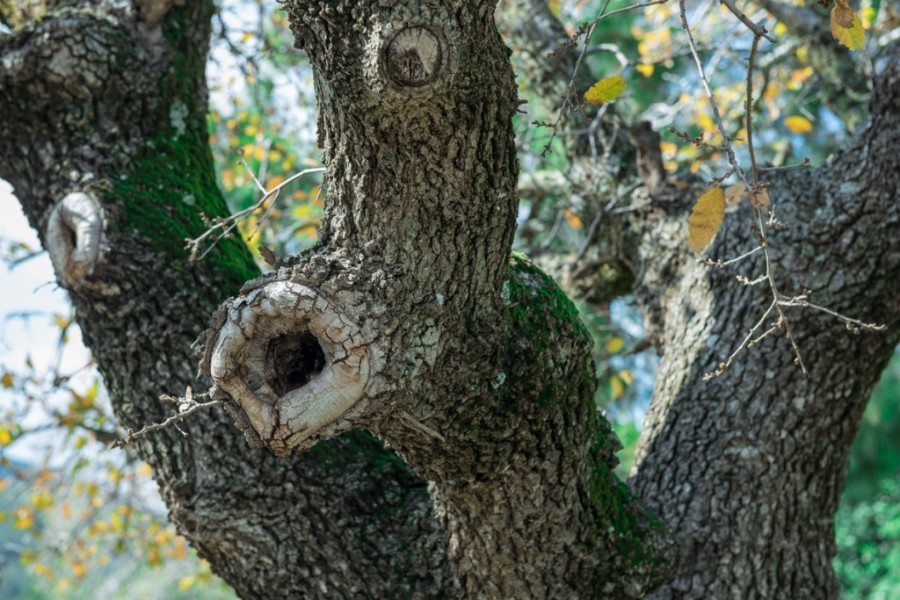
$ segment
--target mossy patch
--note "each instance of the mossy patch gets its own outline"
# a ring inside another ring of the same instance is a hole
[[[167,102],[158,109],[158,128],[146,141],[138,156],[133,160],[131,170],[116,182],[111,194],[123,203],[125,226],[149,241],[152,249],[165,255],[173,269],[186,269],[189,256],[185,241],[199,236],[209,228],[202,215],[209,219],[228,216],[229,211],[216,182],[205,122],[206,110],[204,84],[205,50],[195,44],[195,37],[182,22],[187,7],[174,7],[166,19],[164,35],[175,50],[169,72],[159,82],[159,97]],[[240,239],[232,237],[218,241],[217,247],[204,259],[204,271],[222,280],[235,293],[242,283],[258,274],[258,270],[249,251]]]

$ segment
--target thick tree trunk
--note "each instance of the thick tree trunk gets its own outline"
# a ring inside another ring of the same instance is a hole
[[[811,302],[867,323],[885,323],[886,332],[851,332],[839,319],[811,308],[785,308],[790,327],[809,375],[803,376],[783,329],[741,354],[731,368],[707,382],[703,375],[717,370],[765,312],[773,297],[767,285],[746,286],[735,280],[736,273],[752,280],[766,271],[762,252],[728,269],[711,269],[688,256],[684,235],[687,203],[658,201],[636,220],[639,236],[635,241],[641,265],[637,293],[661,357],[658,381],[638,451],[632,479],[633,490],[673,529],[683,548],[677,576],[652,598],[838,598],[831,564],[835,551],[833,522],[845,474],[849,450],[871,392],[900,338],[900,209],[897,204],[900,168],[900,61],[895,51],[876,84],[868,126],[841,152],[817,170],[773,173],[769,192],[785,230],[771,233],[772,267],[781,293],[791,296],[807,293]],[[750,225],[753,218],[747,206],[728,216],[707,256],[726,260],[750,250],[759,242]],[[773,314],[759,333],[778,320]]]
[[[292,25],[315,65],[329,202],[320,242],[313,251],[252,282],[215,314],[204,361],[248,440],[287,457],[251,449],[223,413],[203,413],[185,424],[189,438],[165,431],[138,444],[137,452],[152,465],[178,527],[242,597],[640,597],[668,574],[674,556],[666,537],[611,473],[615,443],[592,405],[593,378],[586,335],[565,295],[526,259],[508,254],[515,218],[516,162],[509,119],[516,107],[515,89],[490,2],[288,2]],[[851,336],[829,317],[800,308],[788,314],[811,378],[801,377],[785,340],[770,336],[717,380],[703,382],[767,307],[766,290],[739,285],[728,272],[707,270],[686,254],[686,196],[671,190],[628,221],[609,221],[624,244],[623,280],[638,276],[638,295],[664,359],[634,481],[634,491],[662,517],[684,545],[676,576],[658,597],[828,597],[836,593],[829,567],[833,546],[832,521],[848,449],[869,391],[898,337],[897,181],[898,67],[892,62],[875,96],[870,127],[828,170],[772,176],[770,191],[790,229],[773,237],[779,283],[786,294],[812,289],[814,302],[867,321],[888,321],[889,334]],[[205,228],[199,214],[224,215],[205,139],[203,70],[211,4],[144,0],[134,6],[91,1],[86,9],[59,8],[1,40],[0,176],[12,182],[32,224],[43,236],[124,424],[133,428],[166,416],[158,395],[204,388],[191,347],[217,305],[257,271],[245,248],[227,240],[200,266],[189,263],[182,243]],[[747,213],[731,214],[711,251],[717,256],[734,256],[752,245]],[[371,436],[356,432],[314,443],[361,426],[388,442],[429,486]],[[760,265],[749,258],[737,270],[747,275]]]
[[[163,393],[183,394],[186,386],[203,391],[210,383],[196,376],[197,355],[190,349],[219,302],[258,271],[241,243],[225,240],[202,265],[190,265],[183,240],[199,235],[205,227],[199,215],[226,216],[226,207],[217,189],[206,140],[204,69],[212,3],[196,2],[172,10],[158,28],[145,29],[134,11],[95,3],[91,9],[63,9],[1,40],[0,103],[0,176],[12,183],[32,224],[44,239],[55,205],[74,190],[93,197],[102,226],[98,254],[77,259],[63,243],[59,265],[90,266],[58,272],[61,285],[68,287],[86,342],[96,358],[122,425],[135,428],[163,419],[171,410],[156,399]],[[214,411],[198,414],[181,426],[191,437],[164,430],[137,443],[138,455],[151,464],[173,521],[217,571],[245,598],[345,596],[393,597],[453,592],[455,579],[447,564],[445,536],[439,530],[422,481],[372,437],[355,433],[282,461],[263,450],[250,450],[227,416]],[[68,214],[64,239],[74,238],[78,225]]]
[[[465,1],[443,9],[395,3],[290,3],[292,21],[315,63],[328,172],[328,209],[320,243],[310,255],[251,283],[215,317],[205,359],[249,440],[283,455],[354,426],[368,427],[389,442],[431,484],[432,506],[419,478],[370,438],[356,432],[281,460],[262,450],[247,451],[244,440],[219,412],[204,413],[184,425],[190,438],[166,431],[137,443],[137,452],[153,466],[174,522],[238,593],[247,598],[457,596],[459,583],[469,596],[639,596],[669,568],[666,538],[612,475],[614,440],[591,404],[593,381],[586,335],[572,306],[549,279],[522,258],[508,259],[515,218],[516,160],[509,121],[517,103],[505,48],[492,25],[493,5]],[[1,41],[0,95],[7,109],[0,118],[1,175],[12,183],[54,259],[60,283],[70,291],[84,335],[98,361],[122,424],[133,428],[166,416],[157,396],[207,385],[195,376],[191,346],[215,304],[256,271],[245,248],[226,241],[200,266],[188,262],[183,240],[203,232],[203,219],[224,214],[204,138],[205,91],[202,78],[210,3],[138,2],[138,8],[96,1],[87,9],[60,8]]]

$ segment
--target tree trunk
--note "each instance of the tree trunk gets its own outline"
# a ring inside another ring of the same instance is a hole
[[[11,182],[51,255],[123,424],[133,428],[167,416],[158,395],[207,388],[211,380],[195,374],[194,342],[214,312],[202,361],[244,435],[220,412],[199,413],[184,425],[190,438],[166,430],[137,443],[136,451],[151,464],[177,528],[243,597],[642,597],[668,576],[677,557],[663,529],[613,476],[615,441],[591,402],[594,384],[588,337],[567,297],[526,258],[509,253],[516,213],[516,162],[510,119],[518,104],[506,49],[493,27],[493,2],[287,2],[292,27],[313,61],[326,162],[327,210],[319,242],[313,250],[238,288],[258,273],[245,247],[227,239],[201,264],[190,263],[183,242],[206,229],[201,217],[224,216],[205,137],[206,90],[202,78],[212,4],[143,0],[132,6],[110,1],[54,9],[44,18],[0,39],[0,176]],[[659,514],[684,546],[676,574],[657,597],[831,597],[832,522],[848,450],[869,391],[898,338],[897,157],[898,72],[896,59],[880,80],[868,130],[838,159],[817,172],[773,175],[770,191],[790,229],[774,237],[779,284],[788,295],[810,288],[817,303],[867,321],[888,320],[888,334],[852,336],[823,314],[797,309],[788,316],[811,377],[800,376],[785,340],[769,336],[718,379],[703,382],[766,309],[767,291],[737,284],[731,274],[699,266],[685,252],[686,195],[672,189],[648,198],[646,211],[608,224],[615,228],[623,281],[633,277],[662,357],[661,373],[633,482],[635,493]],[[729,216],[711,252],[732,257],[751,245],[746,210]],[[749,258],[737,270],[755,274],[760,264]],[[358,428],[370,430],[396,450],[395,454]]]
[[[197,355],[190,349],[218,304],[258,271],[244,245],[225,239],[203,264],[190,264],[183,240],[203,233],[202,213],[211,218],[228,214],[216,186],[206,138],[206,95],[203,77],[212,3],[198,2],[173,8],[157,27],[145,27],[137,12],[98,2],[89,9],[62,9],[0,41],[4,62],[0,77],[0,176],[12,183],[30,221],[44,240],[55,207],[72,192],[84,192],[95,200],[103,232],[93,259],[62,245],[55,264],[74,267],[58,273],[60,284],[68,288],[86,343],[96,358],[121,424],[135,429],[166,417],[172,411],[157,400],[162,393],[182,394],[188,385],[201,392],[210,382],[196,376]],[[452,593],[455,578],[446,559],[446,539],[439,529],[424,486],[403,463],[369,436],[357,432],[318,446],[314,452],[279,460],[263,450],[251,450],[225,414],[213,411],[196,414],[182,426],[189,439],[172,430],[158,432],[136,444],[139,456],[150,464],[177,528],[244,598],[262,598],[366,595],[373,598]],[[68,214],[65,238],[74,238],[77,228]]]
[[[887,325],[885,332],[852,331],[840,319],[811,308],[786,308],[789,326],[809,375],[804,377],[783,329],[742,353],[725,373],[706,382],[705,374],[716,371],[765,312],[773,297],[768,285],[746,286],[735,280],[735,274],[753,280],[766,271],[762,252],[729,268],[713,269],[688,256],[683,232],[690,203],[658,201],[636,218],[636,254],[641,258],[637,293],[661,358],[656,387],[641,439],[631,482],[634,490],[670,527],[683,547],[677,575],[651,598],[838,598],[839,592],[833,573],[834,521],[852,443],[871,392],[900,339],[900,217],[896,194],[900,180],[900,55],[895,51],[877,80],[867,127],[843,150],[818,169],[775,173],[766,179],[778,219],[789,228],[771,233],[772,267],[782,295],[808,294],[811,302],[863,322]],[[724,260],[743,254],[758,244],[747,203],[736,213],[728,215],[707,256]],[[778,320],[773,314],[759,333]]]

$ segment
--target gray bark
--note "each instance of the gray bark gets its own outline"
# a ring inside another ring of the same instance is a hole
[[[786,308],[789,325],[810,376],[802,375],[783,329],[742,354],[725,374],[705,382],[704,374],[715,371],[761,317],[772,298],[768,285],[746,286],[734,280],[737,273],[752,280],[766,271],[761,252],[731,269],[710,269],[688,256],[683,236],[689,202],[703,190],[695,190],[688,199],[658,198],[635,219],[635,251],[641,259],[636,292],[661,358],[657,384],[641,440],[631,481],[634,491],[670,526],[683,547],[677,575],[651,598],[837,598],[839,593],[831,565],[835,550],[833,526],[851,445],[869,396],[900,338],[900,212],[897,201],[900,166],[896,150],[900,141],[900,61],[896,50],[877,79],[867,126],[825,165],[812,170],[775,173],[766,177],[778,217],[789,228],[771,234],[773,268],[782,295],[810,294],[810,301],[861,321],[887,325],[886,332],[850,332],[839,319],[809,308]],[[728,260],[757,245],[747,205],[728,217],[707,256]]]
[[[53,205],[74,189],[98,196],[103,209],[103,256],[86,279],[60,283],[68,288],[85,341],[95,356],[121,423],[134,429],[164,419],[171,410],[156,399],[162,394],[182,394],[188,385],[201,392],[210,382],[196,376],[197,355],[190,349],[220,301],[257,270],[244,246],[228,241],[203,264],[189,265],[183,241],[204,231],[200,210],[210,217],[228,214],[216,186],[206,140],[204,70],[212,4],[200,2],[171,10],[160,30],[142,31],[136,13],[99,4],[85,10],[63,9],[0,40],[3,68],[0,72],[0,176],[12,183],[28,217],[43,238]],[[147,437],[137,447],[137,454],[151,465],[174,523],[222,577],[246,598],[349,596],[391,597],[452,592],[455,581],[446,561],[446,545],[421,480],[371,436],[355,433],[283,461],[262,450],[250,450],[225,413],[200,413],[182,425],[189,438],[169,430]],[[184,106],[183,125],[171,112]]]
[[[677,557],[662,528],[612,475],[614,440],[592,405],[593,379],[586,334],[566,296],[524,257],[508,258],[516,209],[516,161],[509,120],[516,107],[515,87],[489,2],[295,2],[287,5],[295,32],[313,61],[327,164],[328,207],[320,241],[312,251],[245,285],[237,297],[214,309],[256,271],[245,248],[226,242],[201,265],[189,264],[182,241],[204,230],[199,214],[224,215],[205,140],[203,71],[211,5],[205,1],[174,8],[169,2],[87,3],[81,9],[63,8],[1,40],[0,175],[12,183],[31,222],[51,247],[61,239],[60,282],[69,289],[86,340],[97,358],[121,422],[133,428],[166,416],[158,395],[207,387],[190,347],[215,311],[204,364],[212,369],[225,329],[250,314],[257,329],[236,335],[247,361],[222,367],[219,387],[248,440],[285,456],[294,447],[311,449],[282,458],[251,448],[223,413],[203,413],[185,424],[191,438],[165,431],[138,444],[137,453],[152,465],[176,525],[242,597],[640,597],[668,576]],[[617,282],[633,278],[663,362],[633,484],[634,492],[661,517],[683,545],[675,576],[657,597],[832,597],[833,518],[849,447],[869,392],[898,338],[897,157],[898,67],[895,59],[879,81],[868,129],[825,169],[772,176],[770,192],[791,228],[773,237],[781,288],[788,294],[810,288],[817,303],[867,321],[888,321],[888,334],[851,336],[827,316],[799,309],[788,316],[811,375],[806,380],[792,367],[793,353],[781,337],[769,337],[718,380],[701,381],[748,331],[766,305],[765,290],[740,286],[729,273],[701,268],[685,251],[688,195],[657,183],[644,212],[606,223],[615,233]],[[339,414],[314,422],[304,392],[324,372],[345,367],[362,384]],[[730,214],[711,251],[729,257],[752,245],[747,213]],[[306,289],[323,303],[266,321],[278,289],[287,294]],[[316,316],[334,313],[334,339],[309,341]],[[97,252],[47,231],[51,220],[81,242],[103,225]],[[251,392],[237,399],[224,387],[240,378]],[[356,427],[371,430],[398,452],[388,451]],[[90,200],[59,205],[73,191]]]

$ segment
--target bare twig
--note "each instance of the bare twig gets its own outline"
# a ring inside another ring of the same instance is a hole
[[[759,170],[761,172],[766,172],[785,171],[798,170],[807,168],[811,167],[811,161],[809,157],[805,157],[803,161],[800,163],[792,165],[780,166],[760,167]]]
[[[723,147],[729,162],[734,169],[740,179],[749,191],[750,187],[738,162],[734,151],[730,143],[730,138],[725,127],[718,104],[713,94],[699,56],[696,44],[687,19],[685,0],[679,0],[680,15],[683,28],[687,34],[690,50],[698,71],[702,85],[710,103],[717,127],[723,138]]]
[[[698,259],[705,265],[716,268],[723,268],[725,267],[743,260],[755,254],[764,248],[760,245],[741,255],[726,261],[706,259],[704,258]]]
[[[752,125],[753,99],[753,68],[759,42],[761,38],[759,34],[755,34],[752,43],[748,62],[747,77],[747,89],[745,103],[745,114],[746,122],[745,126],[747,138],[748,150],[751,162],[751,167],[754,186],[759,183],[759,169],[757,163],[753,144]],[[723,0],[723,4],[727,1]]]
[[[165,395],[161,396],[160,400],[177,404],[179,409],[162,422],[147,425],[138,431],[134,431],[130,428],[126,430],[126,437],[118,439],[110,444],[110,448],[121,448],[130,444],[152,432],[164,429],[171,426],[176,428],[183,435],[187,437],[186,433],[176,426],[181,421],[191,415],[205,409],[221,405],[222,400],[213,400],[201,403],[195,400],[190,387],[188,387],[184,398]],[[209,393],[204,393],[196,397],[206,397]]]
[[[270,190],[266,190],[246,163],[241,156],[241,161],[248,169],[256,185],[264,194],[258,202],[251,206],[228,217],[215,219],[204,233],[197,238],[188,240],[186,246],[191,251],[190,258],[192,262],[203,259],[215,247],[217,243],[231,232],[239,221],[245,218],[261,207],[265,205],[268,200],[272,198],[272,205],[283,188],[302,177],[310,174],[324,172],[324,167],[306,169],[290,177]],[[218,234],[213,240],[209,247],[198,256],[202,243],[218,232]]]
[[[719,0],[721,4],[725,6],[753,33],[756,39],[765,37],[768,41],[775,43],[776,39],[767,33],[769,32],[761,25],[753,23],[746,14],[739,10],[734,3],[733,0]]]
[[[790,307],[800,307],[809,308],[823,312],[836,318],[844,322],[855,334],[861,329],[873,331],[883,331],[887,328],[885,324],[867,323],[846,316],[822,306],[812,303],[807,300],[807,296],[803,295],[778,301],[781,306]]]

